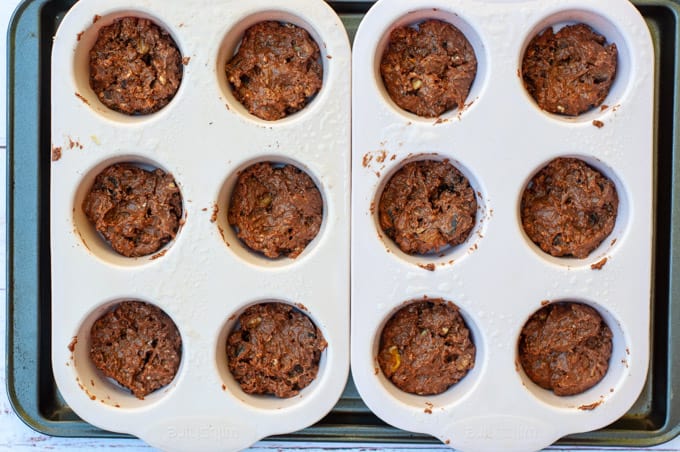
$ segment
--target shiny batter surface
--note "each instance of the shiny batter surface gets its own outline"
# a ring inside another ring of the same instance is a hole
[[[327,344],[322,334],[307,316],[297,309],[289,305],[281,303],[264,303],[248,307],[238,319],[237,327],[227,338],[227,357],[230,371],[245,392],[251,394],[272,394],[281,398],[288,398],[296,395],[316,378],[322,352],[326,349]]]
[[[182,214],[182,202],[179,190],[172,176],[159,169],[148,171],[130,164],[121,163],[109,166],[96,176],[92,187],[83,202],[82,208],[86,216],[94,225],[96,229],[110,244],[115,251],[126,257],[139,257],[154,253],[175,237],[179,227]]]
[[[573,158],[558,158],[552,161],[531,179],[523,194],[521,204],[521,218],[523,227],[529,238],[545,252],[557,257],[568,256],[585,259],[606,238],[610,235],[615,225],[618,211],[618,195],[614,183],[597,170],[589,166],[581,160]]]
[[[174,41],[168,33],[149,20],[135,17],[125,17],[115,20],[112,24],[101,28],[97,39],[89,54],[90,85],[102,103],[113,110],[130,115],[147,114],[155,112],[166,106],[175,95],[180,85],[183,73],[182,58]]]
[[[182,351],[182,343],[180,335],[173,321],[165,313],[155,306],[140,301],[124,301],[95,321],[90,332],[91,344],[90,355],[94,364],[106,376],[113,379],[129,390],[138,398],[142,399],[152,392],[170,383],[177,372],[180,363]]]
[[[438,251],[445,247],[458,245],[467,239],[475,224],[477,203],[474,191],[466,177],[447,161],[424,160],[407,163],[390,178],[382,192],[378,208],[380,227],[406,254],[425,254]]]
[[[601,105],[607,96],[616,76],[617,66],[617,48],[615,44],[606,44],[606,38],[592,30],[587,24],[577,24],[564,27],[555,34],[551,26],[533,38],[526,49],[522,64],[522,75],[526,89],[536,101],[541,109],[554,113],[575,116]]]
[[[269,120],[281,119],[304,108],[322,87],[323,69],[320,60],[320,51],[317,44],[305,29],[289,24],[273,21],[264,21],[256,24],[247,29],[237,52],[226,65],[226,75],[237,100],[243,104],[250,113],[262,119]]]
[[[553,303],[536,312],[527,322],[521,332],[519,343],[519,358],[524,371],[531,380],[543,388],[552,390],[556,395],[564,396],[582,393],[599,382],[607,372],[612,350],[612,332],[596,310],[584,304],[572,303]]]
[[[381,370],[397,387],[406,392],[422,395],[430,395],[442,393],[458,382],[474,367],[476,350],[471,338],[469,330],[455,305],[440,299],[414,302],[401,309],[390,318],[381,332],[378,361]]]
[[[416,26],[405,26],[394,29],[391,33],[387,47],[382,56],[380,64],[380,72],[385,86],[389,95],[398,106],[417,115],[425,117],[435,117],[455,107],[462,109],[477,72],[477,61],[474,50],[470,43],[460,30],[448,23],[437,20],[427,20]]]
[[[323,215],[323,202],[320,192],[309,175],[292,165],[281,165],[270,162],[261,162],[246,168],[239,176],[231,198],[228,213],[229,224],[235,228],[238,237],[250,248],[270,258],[284,256],[296,258],[315,237],[319,231]]]

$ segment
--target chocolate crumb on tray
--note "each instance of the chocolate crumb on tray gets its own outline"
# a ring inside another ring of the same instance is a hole
[[[138,398],[142,399],[152,392],[170,383],[174,378],[178,370],[182,353],[182,341],[178,330],[171,318],[156,306],[138,301],[124,301],[96,320],[91,328],[90,337],[91,341],[90,354],[93,363],[107,377],[111,378],[130,391]]]
[[[155,253],[174,238],[179,228],[183,210],[180,191],[172,176],[159,169],[149,171],[128,163],[120,163],[109,166],[97,175],[91,188],[81,205],[85,215],[116,252],[127,257],[140,257]]]
[[[409,393],[421,395],[432,395],[441,393],[460,381],[475,365],[476,349],[467,326],[458,309],[454,304],[441,299],[417,300],[398,311],[387,322],[381,333],[379,349],[377,358],[380,368],[386,377],[400,389]]]
[[[597,311],[591,307],[580,303],[561,302],[547,305],[532,315],[523,328],[520,336],[518,349],[520,362],[527,376],[535,383],[543,388],[551,390],[558,396],[576,395],[583,392],[595,385],[604,377],[607,372],[612,351],[612,332]]]
[[[587,25],[582,23],[563,27],[556,34],[551,26],[533,38],[526,49],[522,64],[522,75],[526,89],[543,110],[561,115],[576,116],[602,104],[607,96],[616,76],[618,51],[615,43],[606,44],[606,38],[593,30]]]
[[[160,110],[172,100],[180,86],[183,74],[182,58],[175,42],[168,33],[150,20],[137,17],[121,17],[111,24],[100,28],[97,40],[89,53],[90,85],[101,102],[111,109],[129,115],[140,115],[153,113]]]
[[[521,202],[521,221],[527,236],[545,252],[555,257],[572,256],[579,259],[585,258],[603,242],[613,232],[618,212],[618,195],[614,183],[600,172],[579,159],[573,158],[558,158],[553,160],[536,174],[531,180],[524,191]]]
[[[465,241],[471,233],[476,221],[477,202],[474,190],[465,176],[448,161],[422,160],[407,163],[389,179],[381,195],[378,208],[380,226],[387,236],[394,240],[400,249],[407,254],[426,254],[439,251],[448,246],[455,246]]]
[[[477,72],[477,60],[473,47],[462,32],[451,24],[437,20],[429,19],[415,26],[398,27],[391,32],[387,47],[382,56],[380,64],[380,73],[388,94],[399,107],[419,116],[431,118],[436,117],[453,108],[462,109]]]
[[[228,366],[233,376],[245,392],[251,394],[268,394],[283,398],[293,397],[310,384],[316,378],[322,353],[328,345],[322,334],[307,315],[294,307],[284,303],[263,303],[248,307],[239,317],[237,327],[229,335],[227,341],[227,352]]]
[[[322,86],[323,72],[318,45],[305,29],[291,24],[272,21],[265,21],[255,24],[246,30],[237,52],[226,64],[226,75],[237,100],[243,104],[250,113],[262,119],[270,121],[281,119],[304,108],[320,90]]]

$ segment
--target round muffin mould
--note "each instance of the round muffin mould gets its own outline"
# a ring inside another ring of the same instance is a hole
[[[368,407],[386,422],[401,429],[430,434],[457,450],[533,450],[543,448],[564,435],[601,428],[623,415],[633,405],[645,381],[648,365],[652,226],[654,57],[651,39],[645,21],[628,1],[595,2],[583,0],[510,1],[444,0],[381,0],[366,14],[357,32],[353,47],[352,236],[352,336],[351,363],[355,384]],[[585,259],[556,258],[543,253],[523,232],[520,216],[520,201],[528,180],[552,159],[562,156],[579,157],[614,181],[620,202],[616,225],[611,235]],[[387,179],[407,161],[432,158],[449,160],[467,176],[478,195],[477,223],[467,242],[441,252],[422,256],[404,254],[380,229],[377,216],[379,198]],[[465,34],[477,53],[478,71],[464,109],[452,110],[435,119],[422,118],[400,109],[387,95],[378,71],[381,55],[394,28],[431,18],[451,22]],[[425,297],[443,298],[457,304],[471,331],[477,349],[475,367],[460,382],[437,396],[419,396],[399,391],[379,370],[377,355],[381,329],[394,312],[407,302]],[[520,331],[530,316],[548,302],[577,301],[597,308],[613,332],[613,351],[607,375],[596,385],[578,396],[560,397],[535,385],[523,372],[516,353]],[[524,51],[531,38],[548,26],[559,26],[584,22],[618,46],[618,73],[604,105],[574,118],[542,112],[522,85],[521,66]]]
[[[334,11],[322,0],[291,0],[281,4],[265,0],[215,2],[200,0],[187,7],[186,2],[150,0],[140,2],[83,0],[76,3],[63,20],[53,42],[52,71],[51,261],[52,265],[52,356],[55,379],[65,400],[83,419],[103,429],[135,435],[163,450],[232,450],[244,448],[267,436],[295,431],[313,424],[331,410],[345,387],[349,368],[350,72],[350,50],[346,31]],[[253,303],[279,301],[299,306],[320,329],[328,343],[315,381],[298,395],[288,399],[245,394],[230,374],[226,360],[226,339],[240,313]],[[247,27],[264,20],[278,20],[304,27],[319,44],[324,72],[322,91],[301,111],[280,121],[266,122],[251,115],[234,98],[227,83],[224,66]],[[185,60],[182,84],[172,101],[158,112],[144,116],[127,116],[104,107],[89,86],[88,53],[101,27],[127,15],[149,18],[171,34]],[[321,231],[298,258],[270,260],[245,248],[227,222],[228,201],[239,171],[258,161],[290,162],[310,174],[322,194],[324,209]],[[175,239],[154,255],[132,259],[116,254],[87,221],[80,206],[95,177],[105,167],[116,162],[133,162],[148,168],[159,167],[173,175],[183,197],[183,222]],[[114,304],[128,298],[156,304],[174,320],[183,339],[180,369],[171,384],[139,400],[96,370],[89,357],[89,332],[93,322]]]

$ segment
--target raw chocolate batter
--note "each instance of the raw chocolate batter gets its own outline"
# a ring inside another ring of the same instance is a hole
[[[129,389],[137,398],[142,399],[150,393],[170,383],[177,372],[181,360],[182,344],[180,335],[173,321],[165,313],[155,306],[140,301],[124,301],[95,321],[91,329],[91,344],[90,355],[93,362],[106,376],[115,380],[121,385]]]
[[[90,52],[90,85],[102,103],[113,110],[130,115],[147,114],[158,111],[170,102],[179,88],[183,74],[182,57],[172,37],[164,30],[149,20],[135,17],[123,17],[100,29],[98,38]]]
[[[229,224],[235,228],[238,237],[250,248],[270,258],[284,256],[296,258],[314,238],[319,231],[323,214],[323,203],[320,192],[309,175],[292,165],[281,165],[270,162],[261,162],[248,167],[239,176],[231,198],[228,214]]]
[[[277,120],[303,109],[322,87],[323,68],[321,64],[319,47],[306,30],[291,24],[286,24],[273,21],[266,21],[258,23],[247,29],[237,52],[226,65],[226,74],[235,96],[253,115],[266,120]]]
[[[477,61],[473,48],[463,33],[451,24],[437,20],[427,20],[416,26],[405,26],[394,29],[391,34],[380,64],[380,72],[386,88],[391,98],[399,107],[423,117],[435,117],[455,107],[462,109],[476,75]]]
[[[579,159],[571,158],[557,158],[551,162],[532,178],[523,194],[521,205],[521,215],[523,227],[529,238],[545,252],[557,257],[566,256],[585,258],[611,233],[615,225],[618,209],[618,196],[614,183],[598,171]]]
[[[456,306],[441,299],[416,301],[401,309],[389,319],[381,334],[378,356],[378,362],[382,371],[397,387],[406,392],[421,395],[432,395],[441,393],[458,382],[474,367],[476,350],[467,327]]]
[[[465,241],[474,227],[477,208],[477,203],[474,191],[466,177],[447,161],[422,160],[408,163],[395,173],[386,184],[379,202],[379,220],[382,230],[407,254],[424,254],[441,250],[444,246],[455,246]]]
[[[524,371],[531,380],[543,388],[552,390],[556,395],[563,396],[579,394],[597,384],[606,374],[612,351],[612,332],[595,309],[579,303],[553,303],[534,313],[524,326],[519,339],[519,358]]]
[[[92,187],[83,202],[82,208],[86,216],[94,225],[96,229],[110,244],[115,251],[126,257],[138,257],[154,253],[175,237],[179,227],[182,214],[182,202],[179,190],[172,176],[159,169],[148,171],[130,164],[122,163],[109,166],[96,177]]]
[[[606,45],[606,38],[592,30],[588,25],[578,24],[564,27],[555,34],[551,26],[534,37],[527,47],[522,64],[522,75],[526,89],[536,101],[541,109],[554,113],[572,116],[578,115],[602,104],[608,94],[616,75],[617,65],[617,48],[614,43]]]
[[[327,344],[322,334],[307,316],[297,309],[289,305],[281,303],[264,303],[249,307],[239,318],[237,327],[229,336],[227,342],[227,353],[229,369],[244,391],[250,394],[272,394],[281,398],[288,398],[296,395],[316,378],[322,352],[326,349]]]

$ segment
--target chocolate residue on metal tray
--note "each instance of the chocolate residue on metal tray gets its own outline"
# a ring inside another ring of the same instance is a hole
[[[380,74],[389,95],[398,106],[410,112],[423,117],[435,117],[455,107],[462,109],[477,71],[477,61],[473,47],[461,31],[450,23],[429,19],[415,26],[398,27],[391,32],[388,45],[382,56],[380,64]]]
[[[90,78],[90,85],[102,103],[111,109],[129,115],[149,114],[158,111],[169,103],[175,95],[180,85],[183,73],[182,58],[174,41],[168,33],[150,20],[136,17],[121,17],[111,24],[101,28],[97,39],[89,54]]]
[[[399,310],[390,318],[381,332],[378,359],[379,366],[386,377],[400,389],[406,392],[421,395],[431,395],[441,393],[459,381],[474,367],[476,350],[470,336],[470,332],[456,306],[441,299],[422,299],[414,302]]]
[[[285,24],[274,21],[265,21],[255,24],[246,30],[237,52],[226,65],[226,76],[233,89],[234,97],[243,104],[250,113],[264,120],[276,120],[281,119],[304,108],[319,91],[322,85],[323,72],[318,45],[305,29],[289,24]]]
[[[245,392],[251,394],[272,394],[278,397],[287,398],[295,396],[316,378],[322,353],[328,346],[323,336],[307,315],[292,306],[282,303],[264,303],[248,307],[239,318],[236,329],[231,332],[227,340],[227,357],[230,371]]]
[[[607,96],[616,76],[617,66],[617,48],[615,44],[605,45],[606,38],[595,32],[586,24],[567,25],[555,34],[551,26],[533,38],[526,49],[522,64],[522,74],[526,89],[536,101],[541,109],[554,113],[572,116],[578,115],[594,107],[600,106]]]
[[[580,303],[560,302],[550,304],[542,308],[532,315],[524,326],[520,335],[518,347],[519,358],[526,375],[535,383],[543,388],[551,390],[558,396],[576,395],[583,392],[597,384],[607,373],[612,351],[612,332],[597,311],[591,307]]]

